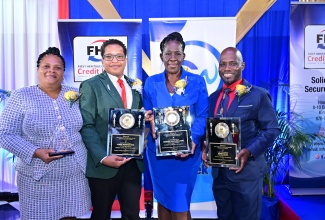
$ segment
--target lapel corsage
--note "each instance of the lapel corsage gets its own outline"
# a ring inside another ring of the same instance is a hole
[[[240,84],[236,86],[235,93],[237,97],[238,95],[238,101],[239,101],[241,96],[245,94],[249,93],[252,87],[252,84],[249,88],[249,86],[242,85]]]
[[[135,79],[127,78],[127,81],[128,83],[131,87],[131,89],[136,91],[140,94],[142,94],[142,81],[140,79],[136,78]]]
[[[70,102],[70,108],[72,107],[73,103],[74,103],[80,98],[81,94],[79,96],[78,92],[73,91],[69,90],[71,91],[67,91],[64,95],[65,100],[69,102]]]
[[[175,93],[179,95],[184,95],[185,97],[185,88],[188,82],[187,80],[187,76],[183,79],[179,79],[181,80],[176,81],[174,88]]]
[[[6,99],[6,97],[10,97],[11,94],[10,91],[5,90],[1,89],[0,90],[0,103],[3,102],[1,101]]]

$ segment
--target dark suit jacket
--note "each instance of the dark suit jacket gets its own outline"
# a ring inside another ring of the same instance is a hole
[[[107,155],[108,116],[108,110],[111,108],[124,108],[122,100],[120,95],[106,73],[106,70],[100,74],[82,82],[80,86],[80,108],[83,119],[83,125],[81,132],[82,137],[88,151],[87,156],[87,160],[86,175],[87,177],[107,179],[112,177],[117,173],[118,169],[105,166],[99,162]],[[142,101],[141,94],[132,89],[133,100],[132,109],[138,109],[142,108]],[[140,171],[143,172],[144,168],[143,160],[136,160]],[[125,76],[124,76],[128,82],[130,80]]]
[[[226,169],[227,177],[234,182],[238,182],[257,179],[263,176],[266,171],[266,164],[264,154],[267,148],[271,146],[276,137],[280,134],[280,130],[278,124],[274,109],[272,105],[270,95],[265,89],[254,86],[252,86],[251,91],[241,96],[238,101],[237,95],[229,107],[228,111],[224,117],[241,117],[241,138],[242,148],[247,148],[253,156],[253,158],[249,158],[246,165],[242,171],[237,174],[233,171]],[[221,90],[218,90],[209,96],[209,116],[214,118],[214,109]],[[218,175],[218,168],[213,168],[212,175],[216,179]],[[243,80],[243,85],[251,86],[246,80]]]

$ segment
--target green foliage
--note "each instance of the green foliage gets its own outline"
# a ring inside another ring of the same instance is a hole
[[[324,141],[325,137],[321,135],[314,133],[308,133],[301,125],[305,119],[300,115],[294,112],[287,113],[285,112],[277,111],[276,114],[281,132],[274,142],[272,146],[266,151],[265,156],[267,164],[268,169],[268,173],[264,177],[264,194],[271,197],[275,197],[274,192],[274,186],[277,175],[287,172],[288,168],[288,161],[289,157],[293,159],[294,164],[300,169],[300,158],[303,157],[305,152],[309,150],[315,140],[320,140]]]
[[[3,102],[1,101],[6,99],[6,97],[10,97],[10,93],[11,95],[10,91],[5,90],[1,89],[0,90],[0,103]]]

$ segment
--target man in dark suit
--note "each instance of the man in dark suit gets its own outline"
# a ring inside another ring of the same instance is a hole
[[[275,112],[272,105],[270,95],[266,90],[252,85],[242,78],[242,71],[245,67],[240,50],[232,47],[228,47],[221,52],[219,66],[219,74],[224,83],[223,87],[209,96],[209,117],[240,117],[241,121],[241,150],[236,157],[240,162],[240,167],[222,168],[213,167],[212,171],[213,181],[213,192],[217,207],[218,220],[260,220],[262,193],[262,187],[263,177],[266,171],[266,164],[264,154],[266,150],[280,133]],[[223,107],[225,95],[225,90],[229,90],[228,104]],[[204,148],[202,156],[203,161],[206,163],[206,151]]]
[[[141,94],[137,91],[131,88],[130,79],[124,75],[124,71],[127,61],[127,50],[125,46],[121,41],[115,39],[111,39],[104,42],[101,48],[102,63],[104,67],[105,71],[81,83],[80,88],[81,97],[80,100],[80,107],[83,120],[83,126],[81,130],[82,137],[88,151],[87,160],[86,175],[88,179],[91,192],[91,198],[93,207],[91,219],[96,220],[110,220],[111,208],[117,194],[120,205],[122,219],[134,220],[139,218],[139,201],[141,192],[142,180],[141,178],[144,167],[142,160],[121,157],[112,155],[107,156],[108,114],[109,108],[119,108],[138,109],[142,108],[142,101]]]

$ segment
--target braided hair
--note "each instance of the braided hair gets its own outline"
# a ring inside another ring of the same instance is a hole
[[[163,39],[161,43],[160,44],[160,49],[162,54],[165,47],[168,42],[174,40],[178,42],[182,45],[182,49],[184,53],[185,47],[185,43],[184,43],[182,35],[178,32],[175,32],[171,33]]]
[[[63,64],[63,68],[65,71],[65,61],[63,57],[61,56],[60,51],[57,47],[49,47],[46,51],[40,54],[37,61],[37,67],[39,67],[41,61],[45,56],[50,55],[54,55],[58,56],[61,60]]]

